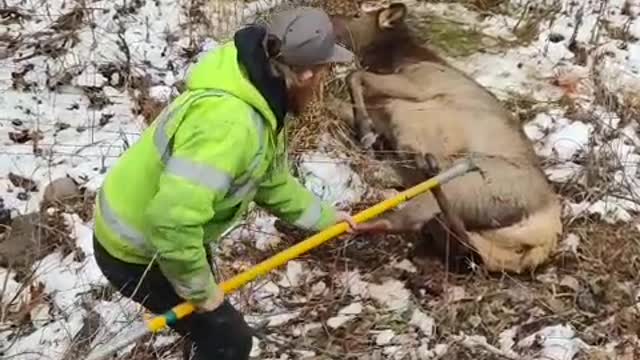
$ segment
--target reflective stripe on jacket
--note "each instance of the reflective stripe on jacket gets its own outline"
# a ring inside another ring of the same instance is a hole
[[[146,264],[154,259],[182,297],[195,302],[205,300],[215,289],[216,284],[208,265],[204,246],[216,241],[245,212],[252,201],[284,220],[308,229],[321,230],[335,222],[335,211],[330,205],[322,202],[293,177],[282,158],[286,153],[282,141],[282,134],[276,136],[276,121],[266,101],[249,81],[236,61],[237,54],[234,44],[230,42],[204,57],[194,68],[187,81],[187,90],[173,101],[142,134],[139,140],[124,153],[109,171],[98,194],[95,217],[95,232],[99,241],[111,255],[130,263]]]

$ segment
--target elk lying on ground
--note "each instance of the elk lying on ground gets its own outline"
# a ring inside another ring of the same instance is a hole
[[[458,177],[443,185],[442,190],[421,195],[407,202],[401,209],[385,214],[378,220],[362,225],[363,231],[398,232],[420,232],[438,248],[452,247],[450,256],[459,258],[479,255],[479,259],[489,271],[507,271],[519,273],[536,267],[548,259],[562,231],[560,202],[541,169],[532,147],[517,121],[490,92],[462,72],[453,67],[430,49],[417,43],[405,22],[407,7],[401,3],[394,3],[382,9],[351,18],[337,16],[333,19],[339,41],[355,51],[361,64],[367,70],[357,70],[347,77],[353,105],[333,100],[332,109],[353,127],[363,146],[368,149],[380,147],[395,151],[395,159],[414,160],[415,168],[397,167],[404,186],[411,186],[433,175],[436,163],[445,168],[461,157],[473,155],[479,171]],[[458,238],[458,242],[448,242],[448,231]]]

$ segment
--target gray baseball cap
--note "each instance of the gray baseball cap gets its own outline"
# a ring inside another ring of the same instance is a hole
[[[341,46],[336,44],[336,38],[332,24],[328,15],[322,9],[311,7],[298,7],[275,13],[267,24],[268,32],[281,40],[280,54],[285,62],[291,65],[305,66],[332,63],[343,63],[350,62],[354,57],[353,53]]]

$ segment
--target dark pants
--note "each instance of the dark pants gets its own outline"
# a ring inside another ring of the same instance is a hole
[[[223,304],[212,312],[194,313],[178,321],[172,328],[182,335],[190,338],[195,346],[195,360],[248,360],[252,345],[252,330],[245,321],[243,315],[236,310],[226,299]],[[156,314],[162,313],[185,301],[177,295],[172,286],[162,273],[157,265],[152,265],[147,271],[147,266],[127,263],[112,257],[99,243],[94,236],[94,255],[98,265],[105,276],[114,287],[123,295],[142,305],[150,311]],[[143,274],[144,278],[138,286]]]

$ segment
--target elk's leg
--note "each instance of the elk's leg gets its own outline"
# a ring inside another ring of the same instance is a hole
[[[391,234],[412,233],[420,231],[424,224],[434,218],[440,211],[439,206],[434,197],[431,193],[427,192],[413,198],[408,201],[400,208],[383,214],[375,220],[365,223],[359,224],[357,228],[358,232],[371,233],[387,233]]]
[[[373,123],[368,112],[367,112],[364,100],[364,89],[360,74],[363,72],[356,71],[349,74],[347,78],[348,87],[352,103],[353,103],[353,127],[362,146],[367,150],[371,150],[378,137],[373,130]]]
[[[354,71],[347,76],[347,81],[352,101],[354,105],[354,120],[356,124],[356,129],[361,142],[365,148],[370,148],[375,141],[377,136],[372,130],[373,125],[369,114],[366,108],[364,98],[365,89],[369,95],[408,100],[411,101],[425,101],[431,96],[414,83],[410,81],[404,76],[397,74],[381,75],[364,71]]]
[[[417,236],[413,240],[414,247],[412,252],[411,257],[417,264],[421,264],[424,258],[435,258],[442,262],[446,267],[448,271],[458,272],[467,270],[468,259],[473,255],[467,245],[457,241],[451,241],[451,231],[445,224],[448,222],[443,218],[443,214],[439,213],[436,217],[425,224]]]
[[[469,244],[469,238],[462,220],[458,215],[453,212],[446,196],[442,190],[441,186],[436,186],[431,191],[442,213],[443,217],[454,236],[461,242],[464,244]],[[416,156],[416,164],[418,168],[423,170],[429,178],[437,175],[440,171],[439,167],[435,158],[432,154],[427,154],[423,156],[419,155]]]
[[[353,106],[347,102],[336,98],[332,96],[326,100],[327,109],[350,127],[355,129],[355,125],[353,110]]]

